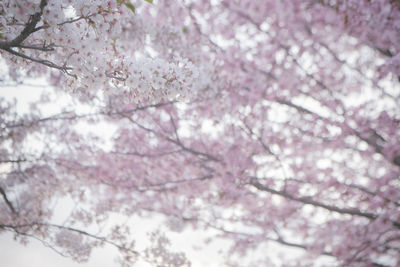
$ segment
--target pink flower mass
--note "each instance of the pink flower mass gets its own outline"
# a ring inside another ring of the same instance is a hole
[[[14,233],[16,241],[25,243],[34,238],[57,252],[80,262],[89,260],[92,249],[106,244],[118,248],[121,266],[134,266],[135,262],[144,261],[153,266],[190,266],[191,258],[170,248],[173,243],[162,230],[149,234],[149,247],[136,246],[135,227],[119,222],[103,227],[113,214],[126,217],[165,218],[163,226],[184,236],[187,231],[208,231],[213,234],[209,242],[230,241],[223,257],[226,266],[400,266],[400,2],[392,0],[176,0],[0,0],[0,233]],[[17,109],[20,99],[10,100],[6,92],[43,78],[54,90],[38,99],[34,88],[30,93],[33,100],[27,113]],[[75,203],[66,220],[57,223],[57,199]],[[267,247],[275,244],[281,252],[296,250],[296,256],[277,260]],[[69,98],[51,112],[45,108],[61,95]],[[113,129],[112,137],[103,136],[99,128]]]

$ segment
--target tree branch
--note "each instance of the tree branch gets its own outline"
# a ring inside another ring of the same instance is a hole
[[[210,154],[198,151],[184,145],[180,140],[176,140],[162,134],[154,130],[144,126],[134,120],[129,116],[128,116],[121,114],[121,115],[140,128],[144,130],[155,134],[162,137],[169,142],[170,142],[178,146],[183,150],[192,154],[206,159],[210,161],[218,162],[222,161],[218,158]]]
[[[6,48],[2,50],[4,50],[12,54],[22,58],[27,59],[34,62],[42,64],[51,68],[59,69],[60,70],[64,72],[68,73],[67,71],[72,69],[71,67],[67,67],[65,64],[62,66],[56,64],[50,61],[41,59],[37,59],[21,53],[14,50],[10,48]]]
[[[40,11],[32,15],[28,23],[19,35],[12,40],[10,41],[0,41],[0,48],[9,52],[8,50],[13,47],[20,45],[23,41],[29,37],[31,33],[35,32],[35,29],[37,24],[40,20],[43,13],[43,9],[47,4],[47,0],[41,0],[40,5]]]
[[[9,200],[3,188],[1,186],[0,189],[0,193],[2,196],[5,202],[9,208],[12,212],[14,214],[16,214],[17,213],[11,202]]]
[[[49,223],[44,223],[34,222],[29,224],[15,225],[0,224],[0,228],[6,229],[10,229],[14,230],[17,234],[20,234],[30,236],[32,236],[28,234],[23,232],[21,232],[17,229],[29,227],[30,229],[34,226],[42,226],[55,228],[59,229],[66,230],[73,232],[90,237],[91,238],[98,240],[111,245],[123,251],[127,251],[132,253],[136,255],[140,255],[140,253],[139,252],[129,248],[125,247],[114,242],[110,240],[109,240],[105,237],[98,236],[79,229],[71,227],[60,225]]]
[[[304,204],[308,204],[313,206],[322,208],[330,211],[335,212],[342,214],[345,214],[367,218],[371,220],[375,220],[379,216],[372,213],[367,212],[363,212],[355,208],[341,208],[334,206],[329,205],[312,199],[309,197],[297,197],[287,193],[287,192],[276,190],[260,183],[256,177],[252,177],[249,184],[262,191],[268,192],[272,194],[281,196],[287,199],[299,202]],[[400,222],[393,221],[392,223],[395,227],[400,228]]]

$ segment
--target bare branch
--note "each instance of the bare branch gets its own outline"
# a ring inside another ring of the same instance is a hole
[[[22,45],[22,44],[15,47],[26,49],[29,49],[43,51],[54,51],[54,48],[55,46],[51,44],[50,45],[46,45],[44,42],[44,44],[30,45]]]
[[[131,156],[146,157],[161,157],[169,155],[178,153],[182,151],[182,149],[177,149],[179,150],[175,150],[158,153],[154,154],[144,153],[140,153],[136,151],[134,152],[128,151],[130,152],[112,151],[109,153],[114,153],[114,154]]]
[[[27,233],[22,232],[17,230],[19,229],[28,227],[30,228],[34,226],[42,226],[55,228],[59,229],[66,230],[80,234],[103,242],[111,245],[123,251],[131,252],[132,253],[136,255],[140,255],[139,252],[129,248],[125,247],[110,240],[105,237],[95,235],[85,231],[76,228],[60,225],[50,223],[46,223],[34,222],[29,224],[15,225],[10,225],[0,224],[0,228],[7,229],[11,229],[15,231],[15,232],[19,234],[31,236]]]
[[[2,196],[5,202],[9,208],[12,212],[14,214],[16,214],[17,213],[11,202],[9,200],[3,188],[1,186],[0,189],[0,193]]]
[[[306,197],[298,197],[288,194],[287,192],[276,190],[261,184],[258,180],[257,178],[252,178],[250,182],[251,186],[252,185],[259,190],[268,192],[272,194],[279,195],[287,199],[288,199],[300,202],[304,204],[308,204],[326,209],[330,211],[337,212],[343,214],[347,214],[360,216],[365,217],[371,219],[375,219],[377,216],[371,213],[364,213],[356,209],[350,209],[340,208],[328,205],[311,199],[312,198]]]
[[[166,140],[180,147],[185,151],[197,156],[199,156],[208,160],[216,162],[220,162],[221,160],[214,156],[210,154],[198,151],[195,150],[189,147],[186,147],[180,140],[176,140],[162,134],[154,130],[144,126],[134,120],[129,116],[123,116],[126,118],[131,122],[136,125],[140,128],[146,131],[151,132],[157,135],[162,137]]]
[[[56,64],[50,61],[42,59],[37,59],[21,53],[14,50],[10,48],[6,48],[2,50],[4,50],[12,54],[17,56],[34,62],[39,63],[48,67],[58,69],[68,74],[67,70],[72,70],[72,68],[64,65],[62,66]]]

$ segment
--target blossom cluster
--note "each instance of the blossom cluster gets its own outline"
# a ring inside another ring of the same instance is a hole
[[[159,54],[155,56],[148,52],[151,44],[145,43],[148,36],[157,35],[156,39],[168,40],[170,38],[176,39],[176,33],[168,31],[162,36],[164,31],[159,27],[154,27],[150,17],[137,15],[144,1],[125,1],[104,0],[82,1],[43,1],[20,0],[18,1],[2,1],[0,8],[0,32],[0,41],[6,41],[16,40],[35,13],[40,13],[41,17],[35,28],[25,40],[11,48],[20,54],[22,58],[15,58],[15,55],[4,52],[0,55],[17,68],[22,65],[35,71],[45,71],[42,66],[30,64],[29,57],[35,61],[63,71],[65,75],[58,81],[58,85],[73,91],[78,91],[82,88],[91,91],[100,91],[112,94],[126,94],[128,101],[158,101],[165,99],[185,98],[190,95],[200,95],[201,91],[212,85],[203,83],[209,73],[191,61],[178,55],[173,60],[167,55]],[[16,62],[20,64],[15,65],[10,62]]]

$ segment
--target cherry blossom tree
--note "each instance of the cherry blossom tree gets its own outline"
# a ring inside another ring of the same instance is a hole
[[[230,240],[232,245],[226,253],[226,266],[272,266],[315,266],[319,260],[334,266],[398,266],[400,254],[400,3],[392,0],[223,1],[114,1],[2,0],[0,4],[0,54],[4,67],[2,83],[22,83],[32,77],[46,77],[55,90],[69,93],[71,100],[55,113],[45,114],[45,106],[55,100],[47,94],[33,103],[28,113],[18,113],[15,102],[3,100],[0,104],[0,173],[0,232],[12,231],[21,243],[35,237],[59,253],[81,261],[87,260],[92,248],[107,244],[120,248],[122,265],[142,259],[156,266],[186,266],[191,263],[183,254],[168,249],[169,240],[160,231],[151,234],[152,246],[143,249],[135,247],[135,235],[130,224],[116,224],[109,228],[102,227],[112,214],[127,216],[163,216],[169,229],[185,234],[185,229],[204,229],[216,234],[213,238]],[[75,203],[67,221],[55,223],[56,199],[67,199]],[[299,251],[298,257],[282,257],[278,263],[264,250],[272,244],[278,244],[280,249],[293,248]],[[112,139],[106,140],[94,130],[84,133],[81,125],[94,129],[103,123],[116,129]]]

